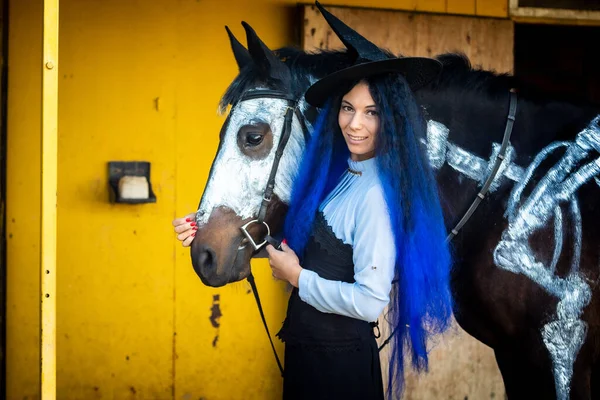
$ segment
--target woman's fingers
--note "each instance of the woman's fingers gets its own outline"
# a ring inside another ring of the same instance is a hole
[[[191,244],[194,238],[195,237],[191,235],[186,238],[186,239],[182,241],[182,246],[185,247],[189,247]]]
[[[181,241],[185,241],[187,238],[192,237],[192,238],[195,236],[196,232],[195,230],[187,230],[177,235],[177,239]]]
[[[175,226],[175,232],[179,234],[187,231],[190,230],[194,231],[197,230],[196,222],[183,222],[185,223]]]
[[[265,247],[265,249],[269,256],[269,260],[271,258],[276,250],[275,249],[271,244],[267,244]]]
[[[196,232],[197,228],[195,220],[195,213],[191,213],[181,218],[178,218],[172,221],[174,228],[175,233],[177,233],[177,239],[181,241],[183,246],[186,247],[190,245]]]
[[[195,220],[195,213],[191,213],[181,218],[178,218],[172,221],[172,225],[175,227],[186,224],[187,223],[194,222]]]
[[[190,246],[195,236],[196,232],[195,230],[188,230],[184,232],[177,235],[177,239],[181,241],[183,247],[187,247]]]
[[[195,219],[196,213],[191,213],[181,218],[178,218],[172,221],[172,225],[174,226],[175,233],[177,233],[177,239],[182,242],[182,246],[186,247],[190,246],[195,236],[197,229]]]

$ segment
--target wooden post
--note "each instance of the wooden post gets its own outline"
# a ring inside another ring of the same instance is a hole
[[[44,0],[42,80],[42,122],[41,187],[41,269],[40,273],[41,281],[41,330],[40,334],[41,380],[41,400],[56,400],[56,286],[57,266],[56,261],[57,245],[57,147],[58,103],[58,36],[59,22],[58,18],[59,0]]]

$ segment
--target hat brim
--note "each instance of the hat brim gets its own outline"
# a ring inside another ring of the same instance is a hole
[[[317,107],[323,107],[329,97],[339,89],[341,84],[378,74],[389,73],[398,73],[402,74],[413,91],[417,90],[438,77],[442,69],[442,64],[438,61],[434,59],[422,57],[403,57],[401,58],[393,58],[386,60],[373,61],[357,64],[330,74],[311,85],[305,94],[305,100],[311,105]]]

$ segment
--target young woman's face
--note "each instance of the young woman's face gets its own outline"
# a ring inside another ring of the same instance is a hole
[[[343,96],[338,117],[338,122],[347,145],[351,154],[351,160],[360,161],[372,158],[375,154],[375,145],[380,123],[379,116],[379,112],[369,91],[369,85],[365,82],[360,82],[347,93]]]

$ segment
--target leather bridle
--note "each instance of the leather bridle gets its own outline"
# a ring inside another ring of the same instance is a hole
[[[282,91],[265,89],[258,89],[247,92],[239,99],[238,103],[247,100],[263,98],[269,98],[285,100],[287,102],[282,130],[265,190],[264,190],[260,207],[256,218],[244,224],[240,229],[244,237],[253,248],[255,253],[268,242],[279,250],[281,243],[271,237],[271,229],[265,220],[268,207],[272,200],[275,184],[275,180],[283,153],[291,135],[292,129],[293,116],[295,115],[300,123],[305,140],[308,140],[309,135],[305,119],[298,107],[298,101],[290,94]],[[247,279],[251,286],[263,324],[267,334],[281,374],[283,377],[283,367],[277,353],[267,325],[254,277],[251,271]],[[258,225],[262,225],[266,228],[267,232],[263,240],[257,243],[247,229],[254,224]],[[244,249],[243,245],[240,250]]]
[[[267,183],[263,193],[261,204],[256,218],[244,224],[240,229],[246,239],[256,252],[269,241],[271,230],[269,226],[265,221],[268,206],[272,200],[276,176],[283,153],[291,135],[293,118],[295,113],[302,128],[305,139],[308,139],[308,132],[304,118],[298,107],[298,101],[290,94],[277,90],[259,89],[245,93],[239,101],[242,101],[261,98],[271,98],[285,100],[287,103],[282,130]],[[266,228],[267,232],[265,239],[257,243],[247,229],[254,224],[262,225]]]

